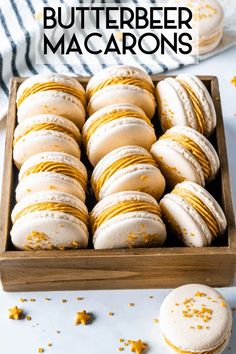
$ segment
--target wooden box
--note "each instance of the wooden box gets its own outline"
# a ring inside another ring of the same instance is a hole
[[[226,215],[228,224],[227,233],[211,247],[193,248],[167,246],[163,248],[103,250],[88,249],[84,250],[18,251],[13,248],[10,238],[10,231],[11,225],[10,216],[14,201],[14,191],[17,181],[17,172],[12,159],[12,147],[13,135],[16,124],[16,91],[23,78],[12,78],[6,135],[5,165],[3,179],[1,215],[0,224],[0,269],[3,288],[7,291],[60,290],[73,289],[105,289],[174,287],[187,283],[202,283],[214,286],[226,286],[232,284],[234,278],[236,259],[236,231],[231,196],[229,174],[221,106],[217,78],[210,76],[202,76],[201,78],[212,96],[217,111],[217,128],[211,139],[219,154],[221,165],[220,172],[216,180],[210,184],[208,188],[219,201]],[[153,76],[154,83],[164,78],[163,76]],[[82,83],[86,85],[88,78],[79,78]],[[158,121],[154,116],[154,122]]]

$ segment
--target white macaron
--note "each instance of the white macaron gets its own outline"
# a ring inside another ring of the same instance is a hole
[[[93,166],[95,166],[101,158],[111,151],[119,147],[129,145],[135,145],[143,147],[149,150],[152,144],[156,141],[156,137],[154,129],[149,119],[142,110],[142,109],[136,106],[128,104],[114,104],[101,109],[92,115],[86,122],[83,128],[83,141],[86,148],[88,157]]]
[[[80,158],[80,149],[79,144],[81,140],[80,130],[72,122],[65,118],[56,115],[46,114],[42,114],[40,115],[32,116],[21,122],[16,128],[14,133],[13,150],[13,156],[16,166],[19,167],[31,156],[37,153],[55,151],[64,152]]]
[[[113,194],[101,200],[93,209],[90,216],[90,223],[93,234],[94,249],[109,249],[116,248],[139,247],[157,247],[162,246],[166,238],[166,228],[161,218],[160,209],[156,200],[151,196],[143,192],[127,191]]]
[[[19,122],[31,116],[39,114],[56,114],[67,118],[76,124],[80,129],[83,126],[85,118],[85,103],[86,105],[85,91],[82,85],[75,78],[60,74],[51,73],[47,74],[39,74],[31,77],[24,81],[20,86],[17,93],[18,120]]]
[[[146,114],[150,119],[154,115],[156,106],[155,97],[155,89],[152,81],[149,75],[143,70],[137,67],[124,65],[118,65],[109,67],[99,72],[92,77],[88,83],[86,90],[88,104],[87,108],[89,115],[106,106],[117,103],[130,103],[139,106]]]
[[[125,147],[118,148],[109,153],[101,159],[94,169],[91,180],[92,187],[98,200],[99,200],[111,194],[123,191],[141,191],[151,195],[158,200],[163,194],[165,187],[165,180],[152,157],[150,153],[142,147],[134,146],[123,146]]]
[[[32,156],[24,162],[19,173],[19,183],[16,189],[16,201],[18,201],[31,193],[49,190],[56,190],[72,194],[80,199],[84,202],[85,200],[85,196],[87,180],[87,170],[81,161],[77,158],[68,154],[60,152],[44,152]]]
[[[199,247],[210,246],[214,239],[224,234],[227,226],[227,222],[223,211],[219,204],[209,192],[198,184],[191,182],[182,182],[175,187],[171,193],[165,195],[160,202],[160,206],[162,211],[163,217],[166,223],[172,232],[170,234],[177,235],[180,240],[187,246],[192,247]]]
[[[175,125],[183,125],[191,127],[206,136],[210,136],[215,128],[216,124],[216,114],[214,105],[211,97],[206,87],[200,79],[196,76],[188,74],[181,74],[175,78],[167,78],[157,83],[156,90],[159,114],[163,132]]]
[[[79,248],[83,248],[87,247],[88,241],[88,212],[84,203],[79,199],[67,193],[56,191],[45,191],[43,192],[33,193],[19,201],[15,206],[12,212],[12,218],[13,226],[11,232],[11,237],[13,245],[18,249],[23,250],[52,249]]]
[[[229,305],[221,294],[216,290],[205,285],[197,284],[188,284],[180,287],[170,292],[161,305],[159,321],[162,334],[167,345],[171,352],[175,353],[190,354],[221,354],[227,346],[231,337],[232,325],[232,314]]]
[[[171,187],[173,187],[178,183],[187,180],[198,183],[203,186],[207,183],[215,178],[220,165],[218,156],[213,146],[203,135],[191,128],[183,126],[175,126],[167,131],[160,138],[151,148],[151,152],[159,167],[166,179],[167,184]]]

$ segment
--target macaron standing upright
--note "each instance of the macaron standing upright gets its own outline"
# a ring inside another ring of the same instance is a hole
[[[57,191],[42,191],[44,192],[33,193],[22,199],[16,204],[12,212],[12,221],[13,225],[10,233],[12,242],[15,247],[20,250],[62,249],[71,248],[86,248],[88,243],[88,220],[89,216],[86,206],[81,200],[70,194]]]
[[[95,166],[101,158],[105,156],[106,154],[119,147],[127,145],[135,145],[143,147],[149,150],[151,146],[156,140],[155,132],[150,120],[141,108],[127,103],[120,104],[116,104],[105,107],[99,110],[91,116],[89,117],[82,130],[84,146],[85,145],[88,157],[92,165]]]
[[[141,191],[151,195],[158,200],[163,194],[165,187],[165,180],[154,160],[149,152],[143,148],[138,146],[125,146],[116,149],[107,154],[99,161],[94,170],[92,175],[91,182],[93,189],[98,200],[117,192],[126,191]]]
[[[221,294],[216,290],[205,285],[197,284],[188,284],[171,291],[164,301],[161,306],[159,319],[160,323],[160,327],[164,340],[171,352],[185,354],[221,354],[227,348],[231,336],[232,326],[232,315],[231,310],[227,302]]]
[[[226,218],[222,209],[218,203],[208,191],[196,183],[190,182],[182,182],[173,189],[171,193],[165,195],[160,202],[160,206],[165,223],[168,225],[171,232],[170,235],[177,235],[180,241],[185,245],[191,247],[201,247],[210,246],[213,241],[218,237],[222,236],[226,230],[227,224]]]
[[[207,183],[215,178],[220,166],[218,155],[210,141],[201,134],[190,127],[182,126],[175,126],[166,131],[152,147],[151,152],[165,178],[168,185],[172,188],[178,183],[184,181],[193,181],[203,186]]]
[[[119,104],[126,104],[128,103],[136,105],[144,111],[149,118],[152,118],[155,112],[156,105],[155,98],[155,89],[152,81],[149,75],[143,70],[137,67],[124,65],[118,65],[109,67],[95,74],[89,81],[86,89],[86,93],[88,104],[87,110],[89,115],[91,115],[100,109],[112,104],[118,103]]]
[[[48,74],[41,74],[35,75],[25,80],[20,86],[17,92],[17,97],[16,102],[18,110],[18,123],[29,117],[40,114],[54,114],[62,116],[70,120],[74,123],[81,129],[84,123],[85,117],[85,108],[86,102],[85,91],[82,85],[73,77],[55,73]]]
[[[181,74],[175,78],[167,78],[157,83],[156,91],[159,115],[162,128],[164,132],[170,128],[177,125],[188,126],[198,131],[207,137],[211,135],[216,126],[216,114],[214,104],[210,95],[206,87],[200,79],[196,76],[188,74]]]
[[[65,192],[73,195],[85,202],[85,198],[87,179],[87,171],[84,165],[77,157],[61,152],[44,152],[32,156],[24,162],[19,172],[19,182],[16,188],[16,199],[17,203],[21,199],[32,193],[50,190]]]
[[[41,114],[27,118],[19,123],[14,132],[13,151],[13,158],[18,168],[31,156],[41,152],[58,151],[67,153],[79,158],[81,153],[79,145],[81,141],[81,135],[79,130],[76,125],[66,118],[60,116],[49,114]]]
[[[134,247],[157,247],[162,246],[166,238],[166,229],[161,217],[160,209],[156,200],[151,196],[143,192],[131,191],[126,191],[113,194],[106,197],[96,204],[90,215],[90,223],[92,231],[94,248],[97,249],[108,249]]]

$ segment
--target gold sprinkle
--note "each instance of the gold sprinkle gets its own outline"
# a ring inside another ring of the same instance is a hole
[[[123,340],[125,339],[121,338],[120,337],[119,342],[123,343],[125,341]]]
[[[151,295],[151,296],[148,297],[151,299],[153,299],[155,297]]]
[[[158,319],[154,319],[154,323],[159,323],[159,320]]]
[[[31,302],[35,302],[37,300],[35,298],[31,298],[30,301]]]
[[[114,312],[109,312],[108,315],[110,316],[114,316]]]
[[[232,85],[236,87],[236,76],[235,76],[230,80],[232,81],[230,81]]]
[[[66,303],[67,301],[67,299],[62,299],[62,303]]]
[[[17,307],[18,306],[13,306],[15,307],[9,309],[8,312],[9,310],[9,319],[19,320],[22,316],[23,314],[23,310]]]
[[[26,317],[27,321],[31,321],[31,316],[27,315]]]
[[[48,347],[52,347],[52,343],[50,341],[48,344]]]
[[[222,301],[220,304],[222,307],[226,307],[227,306],[225,302]]]
[[[123,351],[125,349],[123,347],[119,347],[119,351]]]
[[[136,305],[133,303],[129,303],[129,307],[134,307]]]
[[[23,302],[21,303],[26,302],[27,302],[27,299],[23,298],[21,298],[20,297],[19,302]]]
[[[202,325],[197,325],[197,329],[200,330],[203,328]]]
[[[45,301],[51,301],[51,298],[49,298],[45,297]]]
[[[42,348],[38,348],[38,353],[43,353],[44,351],[44,349]]]
[[[84,297],[77,297],[77,300],[80,301],[84,299]]]
[[[87,325],[87,323],[91,320],[91,316],[85,311],[87,310],[85,310],[81,312],[77,312],[76,314],[75,325],[84,324],[82,325]]]

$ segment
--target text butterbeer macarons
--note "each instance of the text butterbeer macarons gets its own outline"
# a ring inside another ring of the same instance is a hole
[[[41,74],[32,76],[23,82],[18,89],[16,102],[18,110],[18,123],[31,116],[39,114],[56,114],[67,118],[76,124],[80,128],[82,128],[85,118],[85,106],[86,104],[85,91],[82,85],[75,78],[60,74],[52,73],[48,74]]]
[[[130,103],[139,106],[146,114],[150,118],[154,115],[156,106],[155,97],[155,89],[152,81],[149,75],[143,70],[137,67],[124,65],[115,66],[109,67],[99,72],[92,77],[88,83],[86,90],[86,93],[88,104],[87,108],[89,115],[106,106],[116,103]]]
[[[127,103],[116,104],[105,107],[99,110],[90,117],[86,122],[83,128],[83,141],[86,148],[88,157],[93,166],[95,166],[101,158],[111,151],[119,147],[129,145],[135,145],[143,147],[149,150],[151,146],[156,140],[155,132],[150,120],[141,108]]]
[[[99,200],[111,194],[122,191],[140,191],[148,193],[158,200],[163,194],[165,187],[165,180],[150,153],[142,147],[134,146],[125,146],[114,150],[102,158],[96,166],[92,174],[91,183],[97,199]]]

